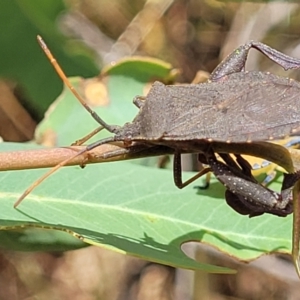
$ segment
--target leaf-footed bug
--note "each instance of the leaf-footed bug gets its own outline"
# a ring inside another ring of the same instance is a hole
[[[146,98],[137,96],[134,102],[139,108],[139,112],[131,123],[126,123],[123,127],[108,124],[93,111],[71,85],[41,37],[38,38],[39,43],[60,76],[85,108],[100,125],[114,135],[91,144],[77,154],[77,156],[103,144],[121,140],[128,148],[134,141],[142,144],[161,145],[175,149],[174,166],[174,180],[176,185],[181,188],[201,176],[201,172],[185,183],[181,180],[180,154],[188,152],[200,152],[204,153],[209,143],[215,153],[244,153],[262,157],[272,161],[269,152],[258,153],[254,151],[254,142],[276,138],[282,138],[300,129],[300,105],[295,97],[300,89],[300,83],[293,80],[266,73],[254,71],[248,72],[243,72],[248,53],[251,48],[255,48],[277,63],[285,69],[300,68],[300,60],[290,57],[271,48],[264,44],[256,42],[250,42],[238,48],[223,61],[212,73],[208,83],[173,86],[167,86],[159,82],[155,82]],[[51,174],[71,159],[62,162],[47,173],[24,192],[13,207],[17,207],[24,198],[41,182]],[[289,172],[293,171],[289,156],[283,153],[279,160],[279,164],[290,167]],[[270,111],[270,104],[266,96],[272,92],[272,105]],[[238,145],[242,149],[238,151]],[[274,145],[268,147],[273,149]]]
[[[265,159],[257,157],[247,155],[243,155],[243,158],[249,163],[254,177],[261,177],[262,175],[266,175],[261,182],[262,186],[266,186],[273,181],[278,172],[284,172],[283,168]],[[299,151],[300,137],[298,136],[292,136],[286,139],[278,140],[271,141],[277,144],[282,145],[288,149],[291,153],[293,164],[299,165],[296,162],[296,158],[295,151]],[[204,186],[200,186],[197,188],[203,189],[207,189],[210,184],[210,177],[211,179],[210,173],[207,173]],[[221,158],[220,156],[216,158],[218,159]]]
[[[284,177],[281,192],[278,193],[262,185],[252,176],[250,164],[240,155],[235,155],[236,161],[229,154],[219,153],[224,162],[218,160],[212,150],[210,149],[203,155],[199,155],[199,160],[204,163],[208,164],[216,177],[226,188],[225,197],[227,204],[239,213],[251,217],[262,215],[264,213],[268,213],[284,217],[293,212],[293,208],[292,204],[293,200],[292,190],[295,184],[300,178],[300,171],[290,174],[284,173]]]

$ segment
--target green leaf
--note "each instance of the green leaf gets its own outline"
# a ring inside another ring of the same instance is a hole
[[[72,250],[83,247],[89,245],[74,237],[69,233],[65,232],[60,229],[58,230],[54,230],[50,228],[42,228],[28,227],[26,228],[18,227],[14,230],[11,228],[7,227],[7,230],[0,230],[0,237],[1,243],[0,248],[3,249],[18,251],[63,251]]]
[[[239,215],[225,204],[223,187],[214,180],[207,191],[199,191],[190,186],[180,191],[174,186],[171,171],[146,167],[128,162],[116,162],[89,166],[82,170],[78,167],[69,167],[59,171],[29,195],[17,210],[13,210],[13,203],[30,183],[43,174],[43,170],[15,172],[6,172],[1,174],[1,199],[0,226],[8,226],[43,225],[66,228],[82,236],[84,241],[105,247],[166,264],[187,268],[199,267],[208,271],[219,271],[216,269],[203,267],[185,256],[179,248],[182,243],[190,241],[201,241],[214,246],[224,252],[243,260],[253,259],[262,254],[276,251],[290,253],[291,245],[291,217],[281,218],[268,215],[250,219]],[[274,183],[275,188],[280,184]]]
[[[188,241],[199,241],[210,245],[231,256],[244,260],[253,259],[265,253],[276,252],[291,253],[291,216],[284,218],[266,215],[250,219],[235,212],[224,202],[224,187],[213,179],[209,190],[197,190],[191,185],[180,191],[174,185],[171,171],[154,168],[127,161],[88,166],[83,170],[79,167],[68,167],[60,170],[44,182],[27,197],[17,210],[13,209],[13,204],[23,191],[35,180],[44,174],[44,170],[14,171],[0,173],[1,200],[0,223],[1,229],[19,228],[23,226],[42,226],[66,229],[85,242],[173,266],[192,269],[198,268],[206,271],[219,273],[230,272],[228,269],[199,263],[188,257],[181,251],[180,246]],[[41,135],[49,128],[55,131],[58,137],[58,144],[66,146],[95,128],[95,123],[91,117],[66,90],[57,103],[52,106],[44,122],[40,126],[37,132]],[[133,96],[141,94],[145,86],[145,79],[139,81],[137,77],[110,73],[104,80],[108,88],[109,106],[100,106],[95,109],[106,121],[121,125],[127,121],[131,121],[138,110],[132,103]],[[0,150],[15,150],[32,146],[13,144],[2,144]],[[281,177],[274,183],[270,187],[280,191]],[[82,86],[82,82],[74,78],[74,83]],[[184,177],[188,178],[193,174],[185,172]],[[155,74],[151,74],[146,78],[151,79]],[[171,70],[165,78],[170,76]]]
[[[101,88],[105,89],[108,95],[108,101],[105,105],[101,104],[92,107],[107,123],[112,124],[123,125],[124,123],[132,120],[138,112],[138,108],[133,103],[134,96],[146,94],[144,90],[147,85],[153,79],[159,79],[162,81],[169,81],[174,80],[176,73],[169,64],[157,59],[134,57],[122,60],[109,68],[104,68],[102,76],[103,81],[98,84],[105,84]],[[70,91],[65,87],[64,91],[57,101],[52,106],[39,126],[36,132],[37,137],[43,136],[49,129],[55,131],[57,138],[57,145],[64,146],[72,143],[79,138],[86,135],[98,126],[99,126],[82,106]],[[75,88],[83,95],[85,94],[84,86],[86,82],[79,78],[72,78],[71,81]],[[110,135],[105,131],[100,134],[101,137]],[[91,142],[96,140],[98,138],[93,138]],[[80,126],[74,126],[74,124],[80,124]]]

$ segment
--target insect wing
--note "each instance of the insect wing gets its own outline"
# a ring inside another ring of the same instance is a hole
[[[165,91],[164,106],[169,107],[165,112],[164,116],[168,122],[161,132],[163,139],[178,140],[212,139],[218,141],[240,142],[265,140],[284,137],[300,129],[300,84],[296,81],[261,72],[243,72],[230,75],[222,82],[215,82],[195,85],[167,86],[168,92]]]

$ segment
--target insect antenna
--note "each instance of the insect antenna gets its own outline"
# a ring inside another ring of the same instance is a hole
[[[96,122],[100,124],[101,126],[97,128],[89,134],[83,138],[79,140],[74,143],[76,145],[81,145],[93,136],[104,128],[112,133],[117,133],[120,127],[116,125],[110,125],[105,122],[96,112],[92,110],[81,96],[72,85],[61,68],[57,61],[52,54],[42,37],[38,35],[37,38],[39,44],[53,66],[57,73],[64,83],[87,111],[89,112]],[[91,144],[73,156],[61,162],[52,168],[41,177],[31,184],[26,190],[18,199],[14,204],[14,208],[17,208],[24,199],[28,195],[40,184],[47,178],[59,169],[67,164],[72,160],[77,157],[103,144],[115,141],[115,137],[110,137]]]
[[[91,150],[103,144],[104,144],[115,141],[115,137],[109,137],[96,142],[92,144],[91,144],[87,147],[71,157],[66,159],[58,164],[52,168],[41,177],[32,183],[18,199],[14,204],[14,208],[18,208],[17,207],[25,198],[28,195],[40,184],[47,178],[59,169],[75,158]]]
[[[119,128],[119,126],[107,124],[95,111],[90,108],[83,98],[75,89],[70,82],[61,68],[57,61],[52,54],[48,47],[44,41],[41,36],[37,35],[37,40],[39,44],[51,63],[61,79],[64,83],[70,90],[73,94],[80,102],[85,109],[89,112],[96,122],[103,126],[105,129],[112,133],[115,133]]]

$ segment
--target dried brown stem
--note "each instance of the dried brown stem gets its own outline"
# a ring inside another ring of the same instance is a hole
[[[0,153],[0,171],[45,168],[52,167],[69,158],[76,155],[81,150],[85,149],[85,146],[72,146],[60,148],[26,150],[21,151],[3,152]],[[93,163],[105,162],[141,158],[139,157],[155,156],[163,154],[172,154],[173,150],[160,146],[134,145],[129,148],[124,148],[121,143],[109,144],[102,145],[84,154],[77,156],[67,164],[68,166],[73,165],[81,165]]]
[[[6,152],[0,152],[0,171],[45,168],[52,167],[69,158],[76,155],[80,151],[86,148],[84,146],[70,146],[70,147],[39,149],[18,151]],[[145,157],[173,154],[174,150],[170,148],[159,145],[158,146],[141,144],[137,143],[128,148],[124,148],[123,142],[111,144],[104,144],[84,154],[74,157],[74,159],[67,163],[68,166],[73,165],[80,165],[94,163],[106,162],[133,159]],[[284,147],[272,144],[272,149],[277,151],[271,151],[267,156],[260,155],[266,153],[264,145],[269,146],[270,143],[252,143],[250,147],[245,147],[245,144],[235,144],[217,143],[216,145],[212,143],[213,147],[216,152],[231,153],[246,154],[264,158],[280,165],[292,173],[292,165],[296,170],[300,168],[300,157],[299,150],[293,149],[286,150]],[[290,163],[282,158],[290,153]],[[190,152],[202,152],[205,150],[200,144],[197,151]]]

